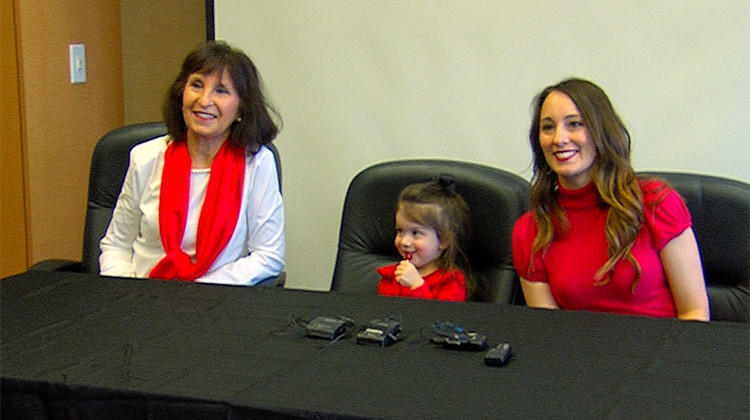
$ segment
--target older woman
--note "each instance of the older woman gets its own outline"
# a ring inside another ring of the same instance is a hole
[[[574,309],[665,317],[677,317],[684,320],[709,320],[709,305],[697,243],[691,227],[691,216],[679,195],[660,180],[637,178],[630,164],[630,135],[603,90],[587,80],[568,79],[546,88],[536,97],[529,139],[534,157],[534,173],[531,189],[531,211],[520,218],[513,231],[513,256],[527,304],[532,307]]]
[[[207,42],[190,53],[183,62],[181,71],[168,91],[163,111],[169,134],[143,143],[132,149],[128,171],[107,232],[101,242],[100,268],[103,275],[127,277],[144,277],[242,285],[252,285],[279,274],[283,268],[285,251],[283,202],[279,191],[276,164],[272,153],[266,146],[277,136],[278,128],[269,114],[270,109],[262,92],[260,78],[254,65],[244,53],[222,42]]]

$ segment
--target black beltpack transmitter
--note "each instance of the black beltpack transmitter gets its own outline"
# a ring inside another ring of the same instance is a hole
[[[464,330],[463,328],[449,321],[438,321],[433,324],[432,328],[436,335],[430,341],[436,344],[440,344],[449,349],[478,351],[487,349],[487,340],[486,336],[478,333]]]
[[[399,322],[391,318],[381,319],[372,320],[368,325],[361,328],[357,335],[357,344],[377,344],[383,347],[385,347],[399,340],[402,331]]]
[[[511,357],[511,346],[506,342],[502,342],[489,350],[484,357],[485,363],[488,366],[500,367],[505,365]]]
[[[352,325],[351,321],[338,317],[318,316],[309,322],[306,326],[307,336],[332,340],[337,338],[346,331],[347,326]]]
[[[449,349],[460,350],[481,351],[487,349],[487,340],[486,336],[475,332],[467,332],[467,340],[459,340],[438,335],[433,337],[430,341],[436,344],[442,344],[444,348]]]

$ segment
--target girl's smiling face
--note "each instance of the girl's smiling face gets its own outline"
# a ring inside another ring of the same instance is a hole
[[[411,261],[417,268],[422,275],[426,275],[438,268],[438,260],[444,248],[436,231],[432,228],[415,222],[405,217],[401,211],[397,211],[396,216],[396,235],[394,243],[402,258],[409,259],[406,255],[410,255]]]

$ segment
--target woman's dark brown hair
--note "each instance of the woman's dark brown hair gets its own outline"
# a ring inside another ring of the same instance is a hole
[[[169,89],[163,107],[163,117],[169,133],[177,142],[183,137],[186,127],[182,111],[182,103],[183,91],[190,75],[196,73],[204,75],[219,72],[220,78],[225,70],[229,75],[240,99],[238,113],[240,120],[233,122],[229,139],[230,143],[236,146],[244,146],[254,153],[263,145],[270,143],[278,133],[279,129],[271,116],[271,112],[280,120],[279,116],[268,103],[262,91],[262,82],[255,66],[245,53],[221,41],[208,41],[190,52],[182,63],[181,70]]]

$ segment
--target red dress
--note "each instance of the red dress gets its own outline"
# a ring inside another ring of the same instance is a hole
[[[642,274],[634,294],[630,289],[637,274],[633,266],[628,260],[621,260],[615,266],[612,277],[606,285],[595,286],[595,273],[608,260],[605,224],[608,208],[602,209],[593,183],[577,190],[569,190],[559,187],[558,202],[566,214],[570,227],[568,231],[555,237],[548,249],[534,256],[533,265],[529,265],[531,246],[537,231],[531,212],[527,212],[516,222],[512,238],[514,266],[521,277],[533,282],[547,282],[558,305],[563,309],[584,310],[644,315],[658,317],[677,317],[676,308],[659,253],[666,244],[691,226],[691,217],[684,203],[677,193],[657,180],[640,181],[644,207],[645,219],[631,252],[640,265]]]
[[[377,268],[377,271],[382,277],[378,287],[379,294],[383,296],[390,296],[445,300],[450,301],[466,301],[466,285],[463,273],[458,269],[452,269],[447,271],[441,270],[437,270],[423,278],[425,283],[418,288],[413,290],[398,283],[395,279],[395,272],[397,264]]]

